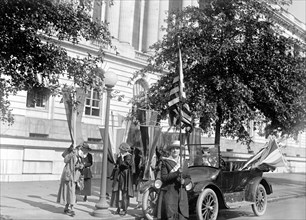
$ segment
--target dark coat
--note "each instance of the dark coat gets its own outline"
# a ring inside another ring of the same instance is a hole
[[[91,167],[93,163],[93,159],[92,154],[88,153],[86,157],[84,158],[83,159],[84,168],[83,171],[84,179],[87,179],[92,178],[92,173],[90,167]]]
[[[123,159],[121,156],[117,158],[113,174],[113,183],[112,187],[113,191],[118,191],[119,189],[123,191],[126,191],[130,197],[133,197],[133,193],[132,176],[132,155],[128,153]]]
[[[110,178],[113,180],[112,189],[112,197],[110,202],[110,206],[113,207],[119,207],[120,193],[121,190],[122,194],[122,199],[121,208],[123,208],[123,210],[127,210],[127,208],[129,205],[129,198],[134,196],[132,177],[132,155],[129,153],[122,158],[121,156],[117,158],[116,163],[114,169]]]
[[[179,171],[173,172],[169,172],[175,167],[176,163],[174,160],[164,159],[161,162],[161,179],[163,183],[160,193],[159,198],[157,215],[158,219],[185,219],[189,218],[189,210],[187,193],[184,186],[181,187],[181,177]]]

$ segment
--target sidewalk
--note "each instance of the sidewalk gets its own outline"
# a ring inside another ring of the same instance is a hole
[[[1,220],[18,220],[32,220],[39,219],[43,220],[56,219],[74,219],[79,220],[102,219],[91,215],[95,209],[95,205],[98,201],[100,188],[100,180],[95,178],[92,182],[92,187],[93,195],[88,198],[89,202],[83,202],[81,197],[77,197],[79,201],[75,207],[76,215],[74,218],[63,214],[63,205],[56,203],[56,199],[59,183],[59,181],[22,182],[1,182],[0,185],[1,188],[0,193]],[[269,195],[268,200],[270,202],[276,201],[280,199],[292,198],[306,195],[305,189],[306,185],[306,174],[300,174],[268,173],[264,175],[272,185],[273,189],[273,194]],[[113,219],[113,220],[120,219],[126,220],[133,219],[142,219],[142,213],[141,209],[135,210],[136,204],[135,198],[133,198],[126,216],[123,217],[111,214],[115,211],[115,208],[109,208],[109,216],[102,220]]]

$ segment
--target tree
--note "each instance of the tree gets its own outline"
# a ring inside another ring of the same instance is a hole
[[[99,71],[94,71],[98,64],[102,62],[104,53],[101,47],[96,54],[89,54],[84,58],[73,58],[68,56],[67,51],[60,43],[66,41],[77,44],[81,41],[95,41],[104,46],[111,46],[111,38],[106,24],[92,20],[90,14],[93,4],[102,4],[102,0],[83,0],[78,3],[73,3],[73,1],[47,0],[1,0],[0,5],[0,76],[0,98],[1,118],[2,122],[13,123],[13,119],[8,98],[11,94],[15,95],[18,91],[31,89],[37,87],[48,87],[56,95],[60,89],[59,77],[66,75],[69,79],[73,79],[74,83],[84,88],[96,87],[97,89],[101,88],[103,77]]]
[[[190,7],[181,12],[172,13],[168,20],[167,32],[162,41],[153,45],[155,52],[146,67],[135,73],[135,77],[150,72],[169,72],[161,77],[158,82],[151,87],[148,93],[151,108],[159,111],[164,119],[167,115],[168,109],[169,93],[178,63],[177,48],[177,41],[180,41],[183,63],[184,80],[188,102],[194,117],[200,118],[200,126],[206,131],[211,128],[215,129],[215,144],[220,144],[220,136],[238,138],[237,140],[249,144],[251,140],[246,128],[248,120],[255,120],[259,117],[264,117],[270,128],[281,130],[283,135],[294,135],[306,128],[306,87],[305,56],[301,56],[300,52],[305,52],[305,46],[302,42],[283,35],[281,30],[273,20],[276,12],[263,1],[245,0],[213,0],[202,8]],[[298,47],[300,51],[293,49]]]

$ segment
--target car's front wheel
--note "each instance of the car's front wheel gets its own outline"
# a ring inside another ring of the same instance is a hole
[[[142,199],[142,208],[144,215],[147,220],[152,220],[154,219],[154,215],[156,208],[158,197],[158,193],[156,189],[154,187],[150,187],[147,191],[144,192]]]
[[[265,213],[267,206],[267,194],[265,189],[263,185],[261,184],[260,183],[257,187],[256,191],[254,204],[252,204],[252,209],[255,215],[257,216],[261,216]]]
[[[219,208],[218,199],[216,193],[211,189],[208,188],[201,192],[201,193],[198,198],[197,202],[196,211],[197,219],[200,220],[216,220],[217,218]]]

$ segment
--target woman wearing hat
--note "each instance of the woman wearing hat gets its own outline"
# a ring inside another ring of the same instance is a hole
[[[116,161],[114,171],[112,176],[111,179],[113,179],[113,185],[111,202],[110,203],[111,207],[117,207],[115,214],[126,215],[127,209],[129,205],[129,198],[134,196],[133,188],[132,175],[132,155],[128,152],[131,150],[129,145],[127,143],[123,142],[124,143],[121,143],[119,147],[119,151],[120,151]],[[120,203],[121,200],[121,205]]]
[[[161,194],[159,195],[159,199],[162,199],[161,205],[158,209],[157,218],[160,219],[167,219],[171,220],[182,219],[189,219],[189,210],[187,194],[184,185],[187,184],[189,176],[183,175],[181,171],[182,167],[180,163],[180,147],[184,147],[180,145],[180,141],[175,141],[168,146],[164,149],[170,153],[169,157],[161,159],[161,180],[163,183],[161,190]]]
[[[80,146],[74,147],[72,143],[69,148],[68,148],[63,152],[62,156],[64,159],[65,166],[62,173],[61,178],[60,185],[57,197],[57,202],[65,205],[64,212],[66,214],[73,216],[75,215],[74,208],[74,207],[76,200],[76,187],[80,177],[81,171],[83,169],[83,165],[79,156],[78,151]]]
[[[93,164],[93,158],[91,153],[90,155],[89,151],[91,151],[91,149],[87,143],[84,143],[81,148],[81,150],[83,154],[83,161],[82,159],[84,166],[83,172],[84,180],[84,186],[83,190],[81,190],[80,194],[83,195],[84,195],[83,201],[87,202],[87,196],[91,196],[91,183],[92,173],[90,168]]]

